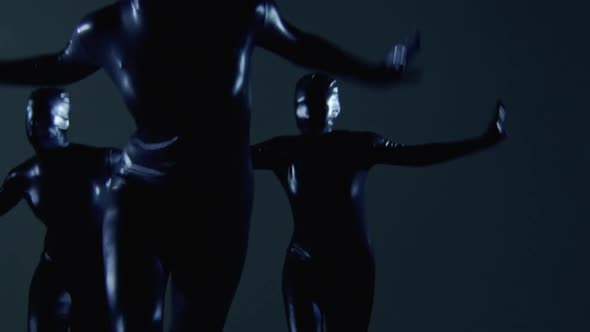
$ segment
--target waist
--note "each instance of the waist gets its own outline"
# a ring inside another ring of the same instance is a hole
[[[321,244],[308,242],[304,239],[292,238],[287,251],[287,256],[295,257],[302,261],[319,263],[328,261],[335,262],[345,260],[343,261],[373,260],[373,251],[372,247],[368,241],[359,243],[357,242],[350,243],[344,242],[338,242],[332,243],[331,240],[324,238]]]
[[[204,142],[230,136],[238,140],[248,139],[250,129],[250,112],[248,107],[242,99],[219,102],[228,98],[227,96],[212,99],[218,102],[213,102],[210,96],[205,98],[192,95],[199,103],[194,105],[181,101],[174,101],[175,97],[163,104],[158,102],[148,105],[139,105],[135,107],[134,118],[137,129],[133,136],[145,142],[154,142],[165,141],[175,136],[181,137],[185,140]]]
[[[229,175],[251,170],[249,144],[248,140],[232,140],[222,139],[218,140],[198,141],[186,136],[175,135],[157,140],[146,140],[137,135],[133,135],[123,149],[122,157],[115,167],[115,173],[122,176],[138,177],[147,180],[156,180],[177,175],[183,175],[187,173],[204,172],[225,172]]]

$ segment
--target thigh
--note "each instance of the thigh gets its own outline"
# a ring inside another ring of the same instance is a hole
[[[292,253],[288,253],[285,262],[283,270],[283,297],[288,325],[290,332],[318,332],[323,330],[323,316],[318,295],[318,276],[312,264],[301,257]]]
[[[64,285],[63,276],[56,267],[43,260],[37,267],[35,271],[30,285],[29,294],[28,317],[28,332],[67,332],[70,319],[71,300]]]
[[[116,332],[142,331],[140,332],[161,331],[162,304],[166,283],[166,273],[157,254],[157,235],[156,222],[159,201],[158,192],[152,188],[125,182],[121,179],[115,178],[104,209],[103,230],[103,246],[105,281],[106,290],[112,324]]]
[[[237,269],[233,266],[226,265],[226,269],[216,264],[207,264],[200,272],[176,270],[172,275],[172,309],[171,331],[176,332],[200,331],[207,332],[219,332],[223,331],[226,319],[238,285],[241,269]]]
[[[172,331],[222,331],[240,279],[246,255],[251,204],[251,197],[240,193],[249,191],[226,192],[217,188],[201,188],[190,197],[179,197],[177,209],[192,219],[183,218],[179,221],[174,221],[165,245],[165,262],[171,273],[173,306]]]
[[[71,327],[70,332],[102,332],[111,331],[111,327],[107,301],[103,267],[102,262],[102,256],[98,257],[85,257],[84,262],[77,262],[69,267],[69,278],[68,289],[71,295],[72,302],[71,319]]]
[[[332,332],[337,331],[364,332],[368,331],[372,309],[374,293],[374,267],[372,258],[368,258],[360,261],[354,260],[343,260],[326,266],[326,271],[322,274],[327,277],[322,281],[322,305],[325,313],[326,325],[327,331]]]

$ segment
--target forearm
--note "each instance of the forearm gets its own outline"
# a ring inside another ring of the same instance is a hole
[[[403,146],[386,143],[375,148],[375,156],[377,163],[383,163],[399,165],[416,166],[427,166],[452,160],[469,155],[492,146],[496,144],[499,140],[482,136],[475,138],[461,141],[444,143],[436,143],[408,146]]]
[[[0,84],[27,85],[63,85],[76,82],[96,71],[96,67],[90,65],[74,63],[64,60],[62,54],[59,53],[14,60],[0,60]]]
[[[401,71],[393,67],[386,66],[385,62],[372,62],[355,55],[320,37],[312,34],[298,31],[293,33],[295,39],[294,43],[286,46],[279,52],[294,63],[315,70],[325,72],[334,76],[364,81],[374,83],[385,83],[397,81],[401,78]]]
[[[268,1],[264,14],[262,28],[257,38],[258,45],[298,65],[317,71],[322,71],[336,77],[360,80],[372,83],[386,83],[397,82],[401,77],[401,71],[398,67],[387,65],[385,61],[381,63],[373,63],[348,52],[322,37],[303,31],[294,26],[287,21],[282,19],[274,2]]]

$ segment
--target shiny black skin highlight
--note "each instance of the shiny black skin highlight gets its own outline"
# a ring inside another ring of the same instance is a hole
[[[56,88],[42,88],[34,91],[30,96],[26,113],[26,128],[27,136],[35,151],[35,155],[11,170],[0,188],[0,214],[4,215],[24,199],[35,215],[47,227],[42,253],[31,282],[29,291],[28,332],[87,332],[103,332],[109,330],[110,322],[103,275],[102,242],[102,202],[113,167],[120,157],[122,151],[112,148],[101,148],[72,143],[68,140],[67,133],[69,125],[69,98],[66,91]]]
[[[108,75],[123,98],[136,126],[136,131],[125,146],[122,160],[112,184],[109,202],[105,205],[104,239],[105,276],[114,332],[158,331],[162,328],[153,319],[161,314],[160,299],[168,270],[173,282],[172,331],[221,331],[238,285],[246,254],[253,192],[253,180],[249,146],[251,57],[255,47],[266,49],[297,65],[328,72],[339,77],[380,85],[397,84],[405,78],[407,63],[419,47],[419,34],[408,43],[397,43],[393,53],[404,56],[386,57],[382,63],[371,63],[352,55],[320,37],[300,30],[283,18],[273,0],[197,1],[121,0],[87,15],[77,26],[65,48],[59,52],[22,59],[0,61],[0,84],[43,85],[65,85],[79,81],[102,69]]]
[[[374,260],[365,218],[366,184],[368,172],[374,165],[388,165],[420,167],[438,164],[493,147],[505,138],[503,126],[506,111],[502,103],[497,103],[493,120],[482,135],[456,142],[407,145],[397,144],[372,132],[333,130],[333,123],[340,112],[337,81],[325,74],[315,73],[302,77],[297,84],[295,94],[295,115],[297,124],[302,134],[295,136],[279,136],[252,146],[251,150],[254,169],[272,170],[280,182],[290,202],[294,225],[292,237],[286,256],[283,273],[283,293],[286,313],[290,332],[309,332],[324,331],[324,326],[330,331],[367,332],[369,325],[374,295]]]

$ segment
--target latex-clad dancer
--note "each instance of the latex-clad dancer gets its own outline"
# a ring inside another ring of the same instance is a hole
[[[221,331],[241,275],[246,252],[252,199],[252,172],[249,146],[251,55],[257,46],[272,52],[298,65],[325,71],[337,76],[369,83],[394,84],[404,78],[404,69],[420,43],[399,43],[382,63],[370,63],[348,53],[324,39],[298,29],[283,18],[272,0],[196,1],[122,0],[87,15],[78,25],[65,49],[56,53],[16,60],[0,60],[0,84],[68,84],[81,80],[100,69],[106,72],[122,96],[138,128],[125,146],[123,158],[112,187],[111,202],[105,210],[104,248],[108,294],[115,331],[158,331],[152,322],[161,312],[158,306],[164,267],[170,271],[173,285],[173,331]]]
[[[328,331],[366,332],[368,328],[372,307],[374,283],[374,261],[365,223],[365,187],[368,170],[378,164],[413,166],[425,166],[443,162],[491,147],[503,139],[504,106],[498,104],[497,115],[483,135],[458,142],[403,146],[370,132],[333,131],[333,124],[340,111],[337,82],[328,76],[321,74],[311,74],[300,79],[296,87],[295,100],[297,124],[302,134],[298,136],[282,136],[254,145],[252,149],[254,168],[272,170],[278,178],[288,196],[294,220],[294,230],[283,269],[283,292],[290,332],[323,331],[325,325]]]
[[[29,300],[29,321],[28,328],[30,332],[90,331],[103,332],[109,330],[109,317],[104,284],[102,255],[100,199],[114,163],[120,156],[120,151],[110,148],[100,148],[71,143],[67,137],[70,109],[69,97],[65,91],[55,88],[43,88],[34,91],[29,98],[26,121],[27,136],[37,154],[13,169],[6,178],[0,189],[0,214],[4,215],[23,199],[27,202],[37,218],[46,226],[44,249],[30,285]]]

